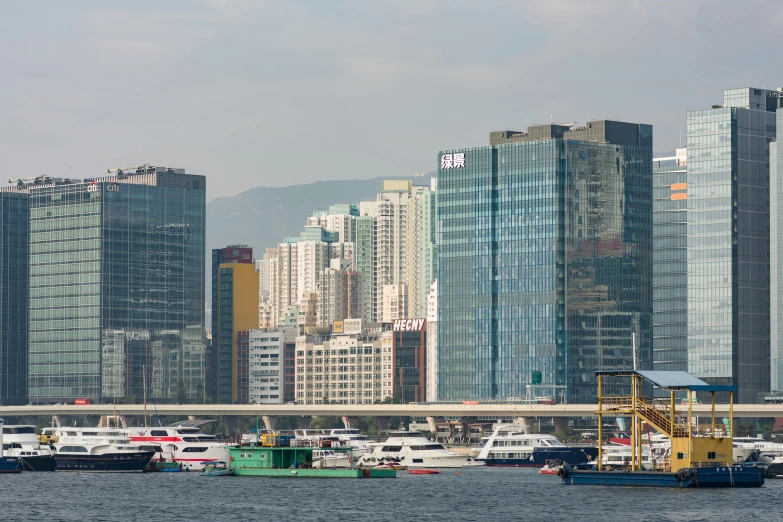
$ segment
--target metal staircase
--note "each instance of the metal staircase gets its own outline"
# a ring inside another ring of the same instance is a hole
[[[635,408],[637,412],[643,419],[660,432],[666,434],[670,434],[674,437],[688,437],[690,428],[689,424],[678,416],[672,419],[671,411],[670,407],[660,403],[649,402],[638,397],[635,404]],[[672,431],[672,423],[675,427]]]

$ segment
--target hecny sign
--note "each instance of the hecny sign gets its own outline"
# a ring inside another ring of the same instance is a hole
[[[395,320],[393,324],[393,331],[398,332],[403,332],[410,331],[410,332],[423,330],[426,324],[426,319],[408,319],[406,320]]]

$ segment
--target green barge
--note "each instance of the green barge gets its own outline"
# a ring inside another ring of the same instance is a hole
[[[392,469],[321,468],[313,468],[313,448],[305,447],[272,447],[254,444],[246,446],[229,447],[230,467],[236,476],[283,477],[298,478],[396,478],[396,470]]]

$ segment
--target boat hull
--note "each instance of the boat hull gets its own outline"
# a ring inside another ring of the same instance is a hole
[[[486,466],[495,467],[529,467],[540,468],[546,465],[547,461],[556,460],[575,465],[584,464],[596,458],[598,453],[597,447],[588,447],[584,448],[567,448],[549,449],[545,451],[535,450],[528,459],[510,459],[490,458],[482,459]]]
[[[203,471],[199,474],[202,476],[229,476],[233,475],[234,471],[233,469],[225,469],[223,470],[207,471]]]
[[[55,470],[59,472],[67,471],[84,472],[143,472],[147,464],[154,454],[153,452],[140,452],[136,453],[109,454],[97,455],[56,454],[54,458],[56,465]]]
[[[0,457],[0,473],[19,473],[23,471],[22,464],[18,457]]]
[[[589,485],[639,487],[692,488],[760,487],[764,484],[765,469],[760,466],[724,466],[726,467],[700,468],[689,470],[683,475],[673,472],[639,471],[593,471],[569,470],[566,476],[561,475],[561,483],[565,485]]]
[[[39,455],[37,456],[25,456],[17,457],[20,459],[21,465],[24,471],[37,471],[35,472],[55,471],[55,461],[53,455]]]
[[[310,468],[288,469],[258,468],[242,468],[238,467],[234,469],[234,476],[253,476],[270,477],[293,478],[395,478],[397,472],[393,469],[354,469]]]
[[[405,455],[396,454],[393,456],[389,454],[380,457],[366,456],[360,459],[357,464],[358,467],[367,467],[371,468],[388,463],[401,465],[410,468],[462,468],[466,463],[468,459],[468,455],[461,455],[455,454],[440,456],[418,456],[409,454]]]
[[[768,476],[770,477],[783,476],[783,463],[772,463],[767,467]]]

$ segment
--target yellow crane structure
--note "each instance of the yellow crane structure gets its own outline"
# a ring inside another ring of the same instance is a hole
[[[669,470],[716,466],[731,466],[733,462],[733,402],[736,386],[709,384],[686,372],[678,371],[652,371],[630,370],[626,371],[597,371],[597,389],[598,445],[597,470],[602,471],[603,416],[631,416],[631,442],[632,448],[631,471],[642,470],[642,442],[641,429],[642,421],[671,439],[671,457],[668,466]],[[710,393],[712,403],[710,424],[693,424],[692,405],[695,399],[695,392]],[[722,422],[715,423],[715,396],[716,392],[729,392],[729,415],[728,426]],[[608,395],[604,393],[607,379],[626,378],[630,380],[630,395]],[[677,412],[675,395],[679,392],[687,393],[687,418],[683,407],[683,412]],[[650,391],[651,387],[670,392],[668,397],[645,396],[645,388]]]

